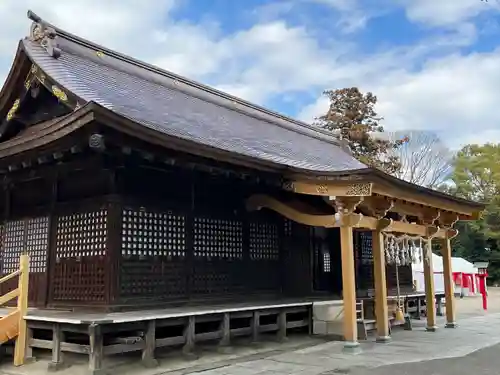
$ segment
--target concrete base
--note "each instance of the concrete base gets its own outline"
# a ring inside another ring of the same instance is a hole
[[[57,372],[66,369],[70,367],[67,363],[63,362],[50,362],[49,364],[48,362],[47,371],[50,372]]]
[[[356,354],[361,353],[361,348],[359,343],[357,342],[352,342],[346,341],[345,343],[344,341],[343,352],[345,353],[352,354]]]
[[[452,323],[446,323],[445,328],[457,328],[458,326],[459,325],[455,322],[450,322]]]
[[[183,350],[182,353],[183,358],[186,360],[191,361],[199,359],[199,356],[195,353],[191,351],[185,350]]]
[[[389,336],[380,336],[376,338],[376,342],[379,343],[388,343],[392,341],[392,338]]]
[[[438,327],[436,326],[429,326],[431,327],[426,327],[425,331],[426,330],[428,332],[436,332]]]
[[[98,369],[100,370],[89,370],[88,373],[90,375],[108,375],[108,372],[107,371],[103,369]]]
[[[234,349],[231,346],[227,345],[221,345],[217,347],[217,352],[221,354],[230,354],[234,353]]]
[[[142,365],[146,368],[155,368],[159,366],[159,364],[157,360],[153,358],[149,358],[147,359],[142,359]]]

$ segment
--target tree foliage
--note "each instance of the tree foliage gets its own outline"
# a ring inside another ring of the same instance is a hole
[[[341,138],[347,143],[354,157],[366,164],[392,174],[399,170],[400,164],[397,155],[388,152],[401,145],[402,141],[394,141],[381,137],[377,136],[377,133],[384,133],[384,129],[380,122],[382,118],[378,116],[375,107],[378,98],[369,92],[364,94],[356,87],[325,91],[325,95],[329,98],[330,104],[327,113],[319,118],[319,124],[324,128],[338,133]]]
[[[454,242],[454,246],[458,254],[472,261],[490,261],[489,272],[492,281],[500,281],[500,162],[500,144],[485,144],[483,145],[467,145],[459,151],[453,162],[454,171],[452,175],[453,187],[449,189],[456,195],[468,199],[484,202],[487,206],[480,219],[476,221],[459,223],[459,233]]]
[[[401,132],[401,131],[389,133],[389,139],[393,142],[397,142],[407,137],[408,141],[403,143],[400,147],[394,148],[389,152],[399,159],[401,167],[394,174],[396,177],[415,184],[435,189],[449,179],[452,168],[453,154],[441,141],[437,135],[431,132],[421,131]]]

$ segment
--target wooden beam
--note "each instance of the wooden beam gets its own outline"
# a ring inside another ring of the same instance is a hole
[[[361,228],[376,231],[382,221],[390,219],[379,219],[355,213],[351,213],[335,215],[322,214],[322,215],[306,213],[304,211],[308,205],[301,203],[300,205],[287,202],[282,202],[275,198],[268,195],[262,195],[258,194],[248,198],[246,204],[247,210],[252,211],[259,210],[265,208],[272,210],[291,220],[305,225],[330,228],[338,227],[345,225],[354,228]],[[384,228],[385,232],[403,233],[414,236],[444,238],[451,229],[443,229],[433,226],[427,226],[396,221],[391,220],[389,225]],[[314,212],[314,208],[310,207],[307,211]]]
[[[297,193],[310,195],[335,197],[339,196],[370,196],[372,193],[372,183],[356,183],[352,182],[348,183],[344,183],[324,181],[288,181],[283,186],[284,189]]]

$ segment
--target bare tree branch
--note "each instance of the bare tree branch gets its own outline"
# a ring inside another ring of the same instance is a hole
[[[388,151],[394,156],[398,157],[401,164],[401,168],[393,174],[399,178],[415,184],[432,188],[436,188],[449,178],[452,167],[451,165],[454,154],[446,147],[434,133],[422,131],[412,131],[410,132],[398,132],[388,133],[389,138],[393,143],[408,136],[408,141],[398,148]]]

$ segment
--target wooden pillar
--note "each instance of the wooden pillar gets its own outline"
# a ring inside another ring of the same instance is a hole
[[[64,367],[61,348],[62,341],[64,341],[64,335],[59,324],[55,323],[53,326],[52,335],[52,359],[48,366],[48,372],[55,372],[60,370]]]
[[[344,312],[343,327],[344,341],[345,339],[344,349],[347,351],[356,351],[359,347],[357,331],[356,297],[355,272],[355,268],[353,244],[353,236],[352,227],[343,225],[340,229],[341,237],[342,275],[343,299]]]
[[[385,256],[384,251],[383,235],[381,231],[377,230],[372,232],[373,234],[372,243],[373,249],[374,271],[375,293],[375,309],[377,333],[376,341],[383,343],[390,341],[389,324],[388,316],[387,295],[386,272]]]
[[[89,375],[97,375],[104,374],[105,372],[102,367],[103,363],[103,336],[101,326],[93,323],[88,326],[89,334],[90,349],[89,352]]]
[[[151,320],[146,323],[145,335],[144,337],[145,345],[142,352],[142,362],[145,367],[150,368],[154,368],[158,366],[158,362],[155,358],[156,340],[156,320]]]
[[[452,277],[451,252],[451,248],[450,239],[448,232],[443,240],[442,247],[443,271],[444,285],[445,289],[446,323],[446,328],[455,328],[457,325],[455,320],[456,318],[455,304],[454,291],[454,285]]]
[[[424,248],[424,277],[425,283],[426,305],[427,325],[426,330],[433,332],[437,330],[436,321],[435,294],[434,279],[433,269],[432,254],[432,238],[429,238]]]

